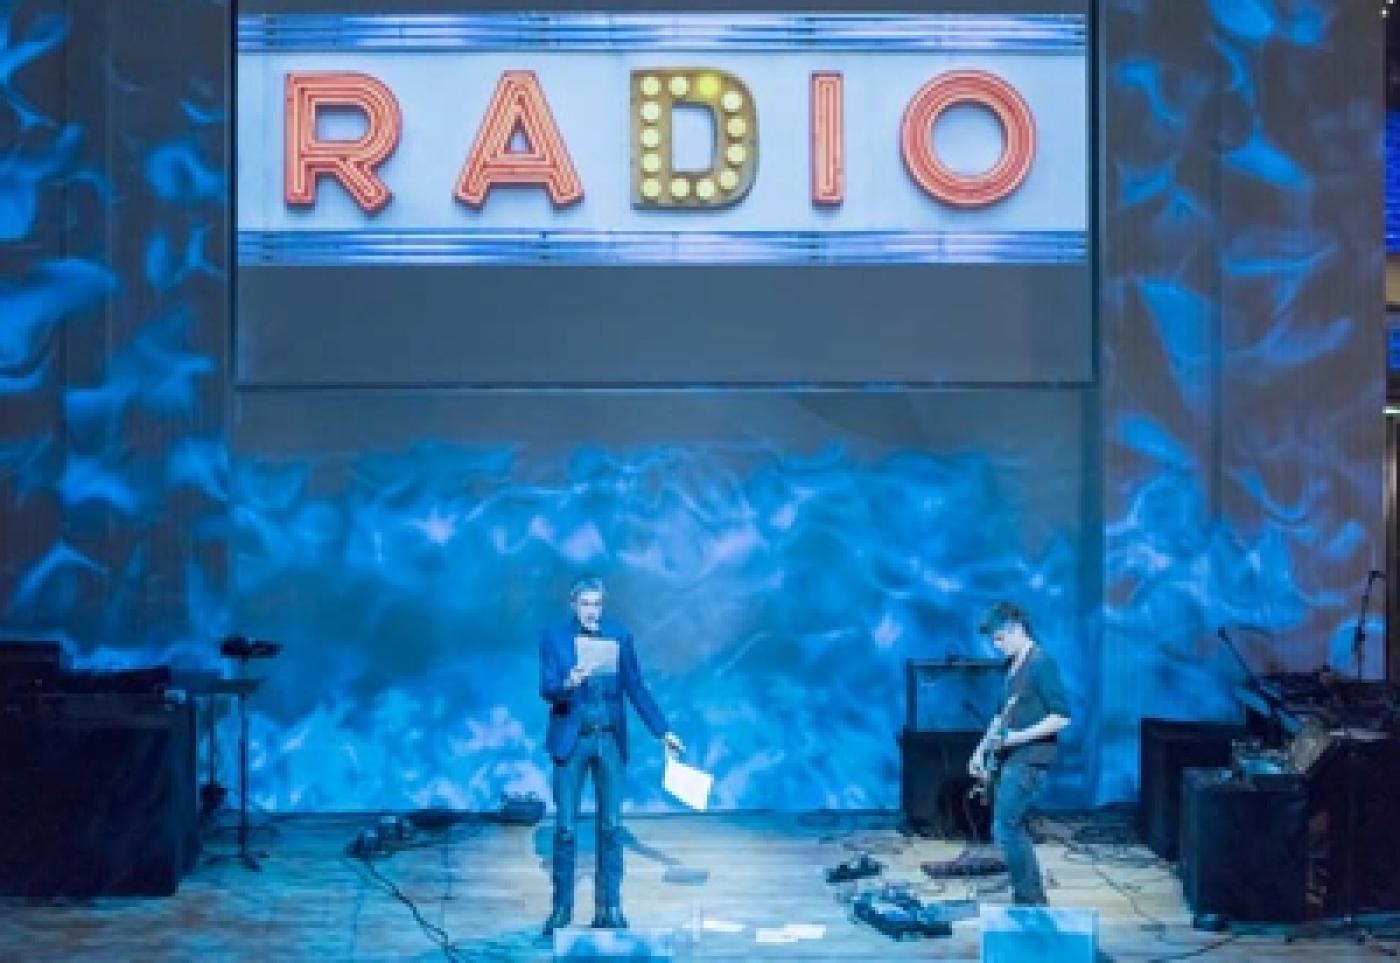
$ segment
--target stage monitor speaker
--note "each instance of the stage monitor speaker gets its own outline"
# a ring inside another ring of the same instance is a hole
[[[935,660],[906,660],[906,729],[916,732],[983,731],[1001,703],[1005,666],[1000,660],[955,658]]]
[[[1231,742],[1244,736],[1243,726],[1216,722],[1194,722],[1143,718],[1140,727],[1140,777],[1141,781],[1140,830],[1149,848],[1164,860],[1177,860],[1180,831],[1181,774],[1188,768],[1208,768],[1229,766],[1231,758]]]
[[[0,641],[0,691],[23,692],[49,691],[55,688],[62,674],[62,652],[59,643],[51,642]]]
[[[635,929],[615,930],[580,927],[568,927],[554,931],[554,960],[581,961],[667,961],[675,959],[677,942],[675,931],[670,929]]]
[[[1305,917],[1308,862],[1308,799],[1302,783],[1256,786],[1234,779],[1230,769],[1188,769],[1183,778],[1180,870],[1186,901],[1195,914],[1216,914],[1232,921],[1290,923]]]
[[[990,813],[981,802],[968,799],[967,794],[973,783],[967,772],[967,765],[972,753],[982,736],[982,731],[936,732],[929,733],[904,730],[899,739],[901,753],[901,806],[906,824],[917,833],[944,838],[954,838],[990,841]]]
[[[1325,900],[1327,915],[1343,916],[1364,913],[1400,911],[1400,829],[1397,825],[1397,802],[1400,798],[1400,740],[1374,733],[1352,731],[1351,735],[1338,735],[1315,768],[1309,781],[1311,806],[1325,828],[1328,840]]]
[[[109,895],[167,895],[175,892],[183,875],[191,869],[199,851],[192,705],[148,705],[150,701],[128,696],[81,695],[20,701],[0,716],[0,895],[40,898]]]
[[[1095,963],[1097,956],[1098,918],[1095,910],[1065,907],[1021,906],[983,906],[981,913],[982,938],[980,958],[983,963]]]

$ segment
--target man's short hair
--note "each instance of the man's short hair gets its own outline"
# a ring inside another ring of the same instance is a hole
[[[590,576],[581,578],[574,583],[570,591],[570,603],[576,602],[581,595],[586,592],[595,592],[601,595],[607,594],[601,578]]]
[[[1000,601],[993,606],[984,617],[979,627],[979,633],[990,637],[1014,624],[1021,626],[1027,635],[1033,635],[1032,628],[1028,617],[1020,607],[1009,601]]]

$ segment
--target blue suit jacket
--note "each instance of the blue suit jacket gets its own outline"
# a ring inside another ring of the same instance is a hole
[[[550,706],[546,743],[547,751],[556,762],[563,762],[573,753],[578,741],[582,724],[582,687],[567,688],[564,681],[577,662],[574,639],[582,630],[572,617],[568,622],[545,631],[540,644],[540,694]],[[619,624],[602,619],[599,636],[617,641],[620,647],[618,674],[604,682],[604,698],[623,760],[627,759],[627,716],[623,702],[623,693],[630,699],[650,731],[659,738],[669,730],[666,719],[647,688],[641,674],[631,633]]]

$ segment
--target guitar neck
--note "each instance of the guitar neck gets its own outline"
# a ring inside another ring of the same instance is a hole
[[[995,730],[1001,734],[1005,734],[1009,727],[1009,717],[1018,700],[1019,696],[1013,694],[995,718]]]

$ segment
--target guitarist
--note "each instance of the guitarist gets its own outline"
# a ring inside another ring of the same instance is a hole
[[[972,756],[968,770],[975,779],[985,779],[994,756],[998,761],[994,791],[993,814],[993,838],[1003,851],[1011,883],[1013,902],[1019,905],[1046,905],[1043,882],[1027,823],[1029,806],[1044,784],[1049,766],[1056,760],[1058,733],[1070,724],[1068,701],[1055,662],[1034,640],[1027,616],[1011,602],[1000,602],[990,610],[979,629],[1007,660],[1008,670],[1004,692],[1005,720],[998,714]]]

